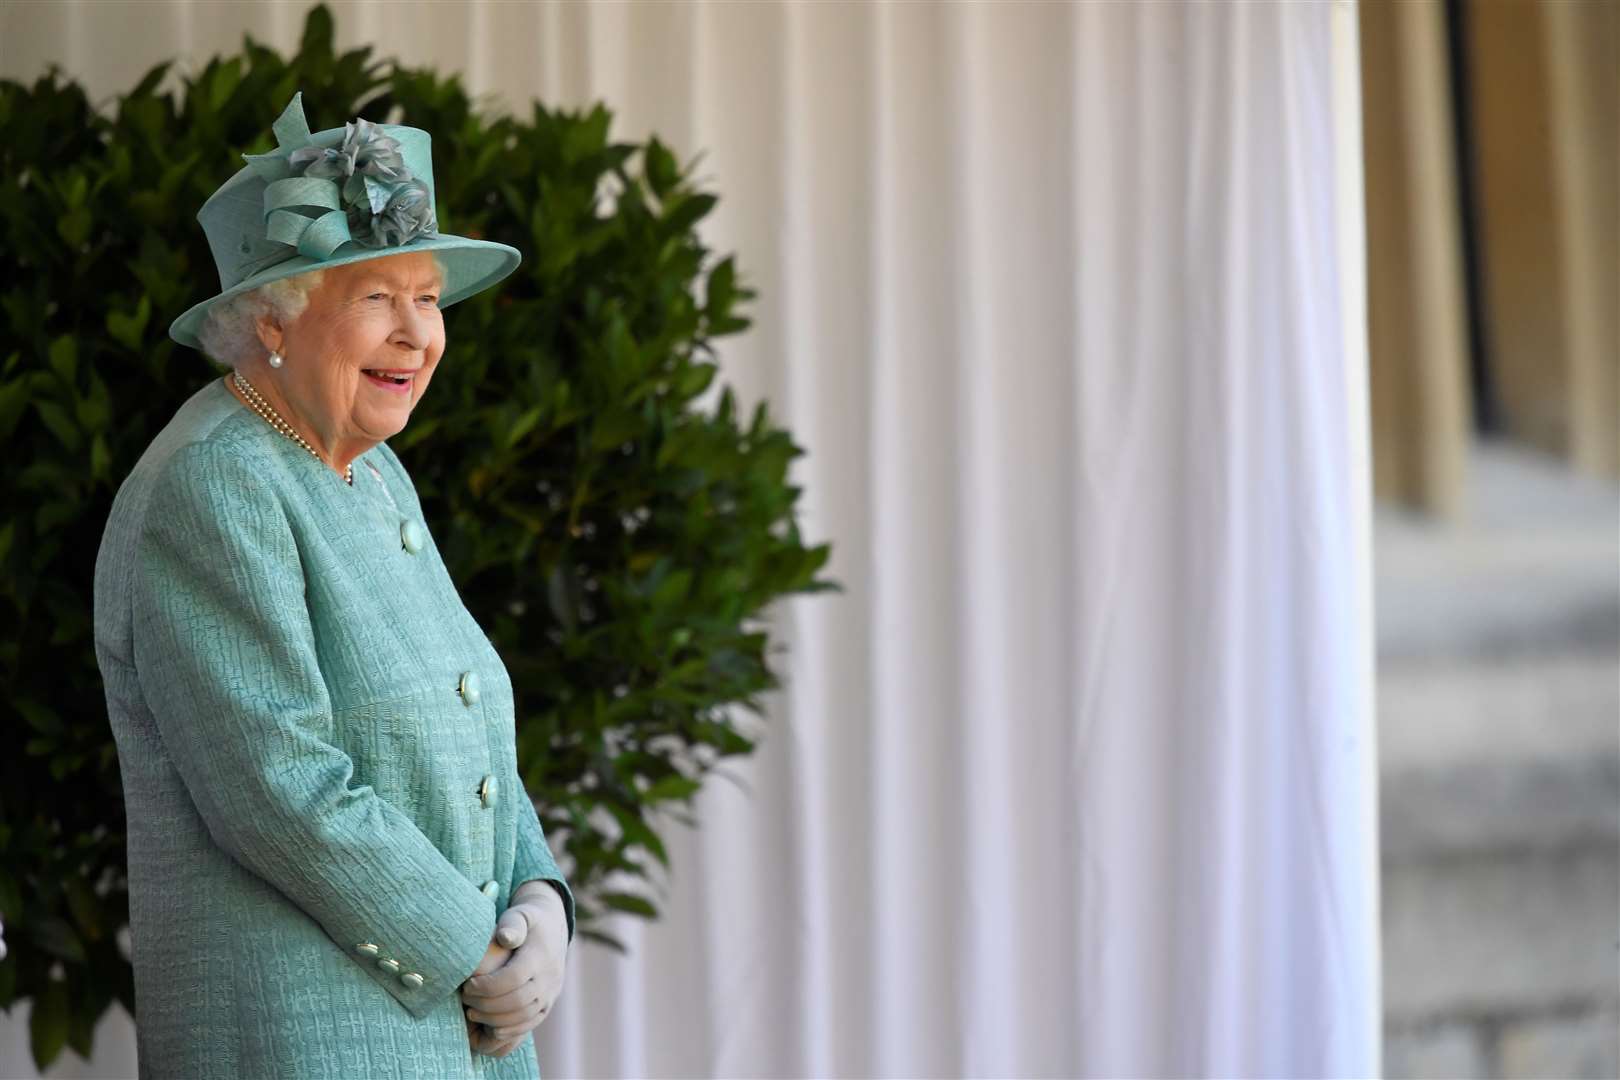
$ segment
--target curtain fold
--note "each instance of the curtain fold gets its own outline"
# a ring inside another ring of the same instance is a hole
[[[699,832],[672,824],[661,921],[613,920],[631,954],[575,947],[565,992],[537,1037],[545,1076],[1371,1076],[1380,1072],[1376,812],[1370,677],[1360,174],[1353,3],[521,4],[471,0],[462,5],[333,3],[340,41],[467,73],[468,86],[510,109],[609,103],[619,139],[656,132],[722,196],[704,234],[760,291],[751,332],[721,345],[723,374],[746,412],[762,397],[809,453],[794,463],[806,536],[830,541],[843,593],[793,598],[771,613],[784,673],[757,756],[729,766],[698,798]],[[99,29],[102,6],[68,0],[5,48],[6,74],[53,54],[108,94],[175,49],[173,35],[142,35],[129,8],[178,25],[197,60],[253,34],[289,48],[303,12],[164,1],[121,4],[116,38]]]

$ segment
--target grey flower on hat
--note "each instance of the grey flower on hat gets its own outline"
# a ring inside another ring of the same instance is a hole
[[[287,159],[290,170],[308,177],[331,180],[341,185],[341,199],[349,207],[367,205],[372,215],[381,213],[398,185],[413,178],[405,164],[398,141],[364,118],[345,123],[345,135],[342,143],[335,147],[306,146],[293,151]]]
[[[381,131],[379,126],[363,118],[345,124],[345,138],[338,147],[305,147],[292,151],[287,160],[295,173],[302,165],[304,176],[346,181],[358,174],[371,176],[385,183],[395,183],[409,179],[411,175],[400,152],[398,141]]]
[[[347,212],[350,235],[355,242],[366,247],[376,248],[402,245],[421,234],[438,232],[434,203],[426,186],[418,180],[412,179],[396,187],[380,212],[371,213],[366,205],[351,205]]]

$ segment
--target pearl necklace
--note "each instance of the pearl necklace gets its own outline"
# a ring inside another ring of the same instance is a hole
[[[233,378],[238,387],[243,391],[253,409],[277,430],[308,450],[323,466],[326,464],[317,451],[300,435],[291,428],[247,381],[238,372],[233,372]],[[352,461],[345,469],[344,478],[346,483],[352,486]]]

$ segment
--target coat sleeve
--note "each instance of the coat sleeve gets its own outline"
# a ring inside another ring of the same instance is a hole
[[[513,890],[530,880],[545,880],[555,888],[562,898],[566,912],[569,944],[573,941],[575,929],[575,899],[551,852],[532,802],[525,793],[518,799],[517,818],[517,838],[512,885]]]
[[[213,840],[239,863],[275,887],[312,918],[346,954],[419,1019],[456,991],[484,956],[496,923],[494,904],[443,855],[406,814],[366,786],[350,787],[354,763],[334,742],[334,716],[317,658],[300,553],[280,498],[229,446],[200,441],[176,452],[156,480],[140,536],[133,592],[135,667],[161,737]]]

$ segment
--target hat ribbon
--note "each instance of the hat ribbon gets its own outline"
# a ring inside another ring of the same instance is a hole
[[[333,181],[319,178],[292,177],[271,183],[266,187],[263,198],[267,239],[288,245],[300,254],[323,262],[342,244],[352,240],[346,213],[342,208],[340,187]]]

